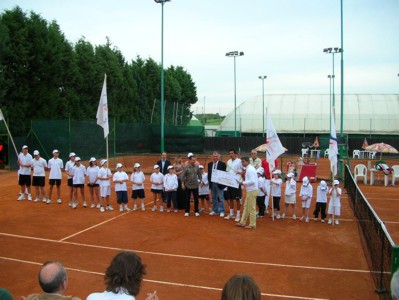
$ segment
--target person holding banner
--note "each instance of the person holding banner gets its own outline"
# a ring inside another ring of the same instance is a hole
[[[31,187],[31,163],[33,158],[32,157],[28,152],[28,147],[29,146],[25,145],[22,147],[22,151],[18,156],[18,160],[19,170],[18,172],[19,176],[19,180],[18,180],[20,187],[20,195],[18,199],[16,200],[22,201],[20,200],[25,200],[25,191],[27,188],[28,194],[28,201],[32,201],[30,185]]]
[[[241,159],[242,165],[245,169],[245,180],[238,182],[246,188],[246,197],[244,205],[244,210],[240,222],[236,224],[236,226],[243,227],[247,229],[256,229],[256,198],[258,194],[258,178],[256,169],[250,164],[249,157],[242,157]],[[250,218],[249,225],[246,225],[248,217]]]
[[[220,160],[220,154],[215,150],[212,155],[212,162],[208,162],[208,179],[211,192],[212,201],[213,207],[213,211],[209,215],[216,215],[220,214],[220,217],[224,217],[224,195],[223,191],[226,186],[212,182],[212,171],[217,170],[226,171],[226,164]]]

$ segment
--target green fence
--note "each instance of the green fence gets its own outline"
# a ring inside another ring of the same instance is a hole
[[[102,127],[98,126],[95,121],[79,121],[67,119],[65,120],[36,120],[32,121],[31,129],[27,138],[16,137],[15,140],[18,152],[24,144],[29,145],[31,154],[36,149],[40,151],[42,157],[47,160],[51,158],[53,149],[58,149],[60,152],[60,156],[64,161],[68,160],[68,154],[73,151],[84,160],[88,160],[91,156],[100,157],[106,157],[106,144],[103,133]],[[117,123],[112,121],[108,124],[110,132],[108,137],[109,145],[109,156],[114,156],[138,153],[160,153],[160,126],[126,123]],[[203,153],[204,126],[166,126],[164,135],[165,139],[165,151],[172,152],[192,152]],[[16,153],[8,141],[9,165],[11,169],[15,169],[17,160]]]

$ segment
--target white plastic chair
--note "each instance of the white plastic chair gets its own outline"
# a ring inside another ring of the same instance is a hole
[[[392,186],[396,185],[395,184],[395,179],[398,178],[399,178],[399,165],[393,165],[392,168],[393,169],[392,176]]]
[[[329,155],[329,149],[326,149],[324,152],[324,158],[328,157]]]
[[[302,150],[301,148],[302,158],[306,156],[308,156],[308,149],[307,148],[303,148]]]
[[[359,177],[363,177],[364,179],[364,184],[367,184],[367,167],[363,164],[357,164],[354,169],[354,179],[357,184],[357,178]]]
[[[357,158],[360,158],[360,150],[353,150],[353,157],[354,159],[357,155]]]

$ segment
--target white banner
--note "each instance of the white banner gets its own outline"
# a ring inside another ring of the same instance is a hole
[[[212,175],[211,180],[212,182],[236,188],[240,187],[239,186],[236,175],[225,171],[217,170],[212,170]]]

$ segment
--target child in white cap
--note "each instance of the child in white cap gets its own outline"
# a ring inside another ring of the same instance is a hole
[[[328,224],[333,224],[333,222],[332,218],[336,219],[335,220],[335,224],[337,225],[339,224],[339,220],[341,204],[340,199],[342,192],[341,188],[339,188],[339,181],[334,179],[333,186],[329,191],[330,199],[328,210],[329,217]]]
[[[200,214],[201,212],[205,212],[206,208],[205,207],[205,202],[206,200],[209,211],[211,211],[210,200],[209,195],[210,191],[209,188],[208,173],[206,173],[203,165],[199,165],[199,169],[201,173],[202,177],[202,180],[199,185],[199,198],[201,205],[201,209],[199,210]]]
[[[110,182],[110,178],[112,177],[112,173],[108,167],[108,163],[106,159],[104,159],[100,161],[101,167],[98,173],[98,178],[100,186],[100,198],[101,203],[100,212],[104,212],[106,210],[105,209],[110,211],[114,210],[110,203],[109,197],[111,193]],[[105,204],[106,202],[106,207],[104,208]]]
[[[129,180],[127,173],[123,170],[123,166],[121,163],[117,163],[116,167],[117,171],[114,173],[113,177],[113,181],[115,184],[115,189],[117,196],[117,203],[119,204],[119,208],[120,212],[127,211],[131,211],[128,207],[128,201],[127,186],[126,182],[130,181]]]
[[[157,211],[158,209],[156,203],[157,201],[161,201],[159,209],[162,213],[164,209],[163,205],[163,201],[161,195],[162,195],[164,179],[164,176],[160,171],[159,165],[154,165],[154,171],[151,175],[150,180],[151,184],[151,191],[153,195],[153,206],[152,211]]]
[[[314,221],[318,220],[319,211],[321,214],[321,222],[323,223],[325,222],[326,214],[326,209],[327,199],[328,189],[326,181],[322,180],[317,188],[317,194],[316,205],[314,213]]]
[[[273,211],[271,217],[276,217],[276,219],[280,219],[281,218],[280,213],[280,209],[281,191],[283,180],[282,182],[281,175],[281,171],[277,169],[278,170],[273,171],[273,177],[271,180],[271,191],[273,198]]]
[[[95,157],[91,157],[89,161],[89,165],[87,168],[86,172],[88,180],[88,184],[87,185],[89,189],[91,204],[91,208],[96,208],[96,207],[100,209],[101,205],[100,205],[99,184],[97,179],[98,175],[99,168]],[[95,204],[95,200],[97,201],[97,205]]]
[[[172,202],[173,204],[173,208],[176,213],[178,212],[177,205],[177,195],[178,181],[177,176],[174,171],[174,166],[170,164],[167,168],[168,172],[164,177],[164,181],[165,199],[167,203],[167,212],[171,212],[172,210]]]
[[[145,177],[144,173],[140,170],[141,166],[139,163],[135,163],[134,166],[133,171],[131,175],[130,180],[133,184],[132,187],[132,197],[134,204],[133,211],[137,211],[137,199],[140,198],[141,200],[141,207],[142,211],[145,211],[145,207],[144,203],[145,195],[144,185]]]
[[[304,221],[309,222],[309,212],[311,204],[313,193],[313,188],[309,181],[308,177],[304,176],[302,180],[302,184],[300,192],[300,197],[302,201],[302,214],[301,221],[306,220]]]
[[[258,183],[258,194],[256,200],[256,201],[258,208],[258,212],[257,217],[259,218],[263,218],[265,214],[266,207],[265,202],[265,198],[267,194],[266,188],[265,185],[265,180],[263,176],[264,172],[262,167],[261,167],[257,169]]]
[[[286,214],[289,206],[291,205],[293,213],[292,215],[292,219],[296,221],[296,182],[294,178],[295,174],[291,172],[290,171],[287,175],[287,179],[285,187],[285,198],[284,203],[285,207],[282,216],[283,220],[286,216]]]
[[[70,170],[69,175],[72,176],[73,190],[73,195],[74,199],[72,203],[72,208],[76,209],[78,205],[78,191],[79,189],[83,200],[83,207],[87,208],[87,203],[85,199],[84,185],[86,177],[86,170],[85,166],[81,164],[81,160],[80,157],[76,157],[75,162],[75,166]]]

